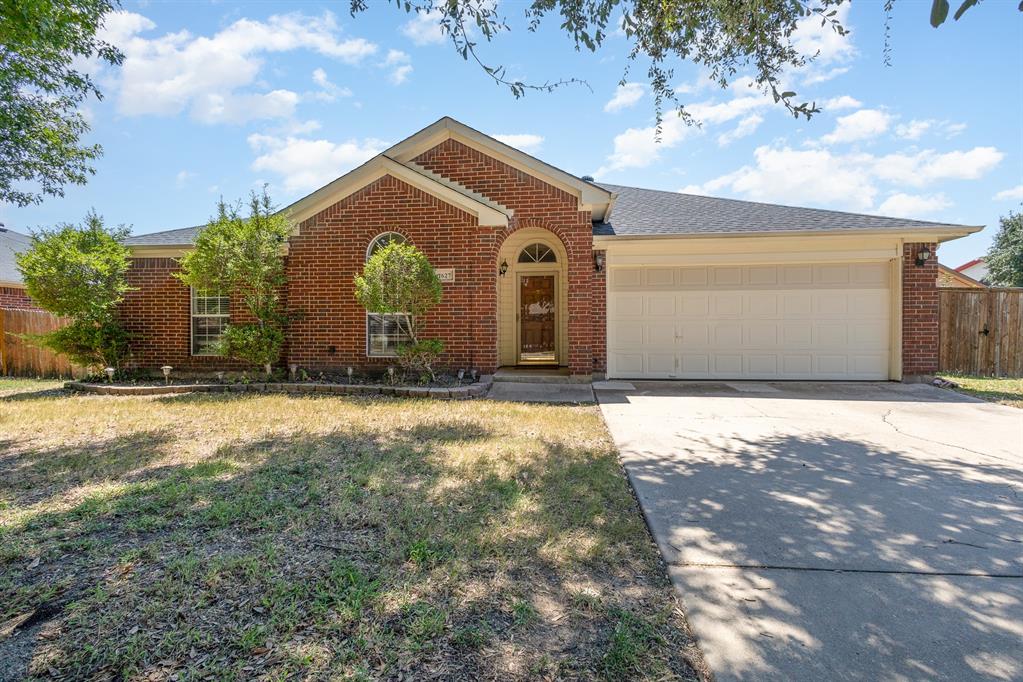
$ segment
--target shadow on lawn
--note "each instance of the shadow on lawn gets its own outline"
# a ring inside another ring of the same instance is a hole
[[[151,471],[98,502],[88,500],[64,513],[24,519],[6,532],[21,546],[20,555],[8,558],[9,582],[0,586],[3,619],[40,606],[71,606],[44,627],[58,634],[37,640],[26,650],[35,675],[52,668],[70,677],[169,675],[173,670],[227,678],[305,674],[499,679],[552,676],[694,676],[686,657],[695,655],[618,464],[614,451],[605,443],[592,447],[534,441],[507,455],[477,448],[513,437],[472,421],[439,419],[404,430],[339,430],[329,434],[303,433],[224,446],[206,462]],[[67,554],[59,548],[69,542],[86,542],[89,552]],[[165,434],[139,434],[135,447],[154,438],[166,445]],[[57,594],[43,587],[66,575]]]

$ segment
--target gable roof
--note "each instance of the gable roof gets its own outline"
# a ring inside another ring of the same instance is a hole
[[[939,273],[938,280],[938,285],[946,287],[985,288],[988,286],[983,283],[943,264],[939,263],[938,266]]]
[[[842,233],[903,232],[921,231],[929,233],[951,232],[950,236],[959,236],[980,230],[982,226],[966,226],[809,208],[805,208],[646,189],[600,183],[616,196],[606,220],[594,222],[594,236],[622,236],[635,237],[656,236],[749,235],[818,232]]]
[[[31,238],[27,235],[22,234],[6,228],[0,228],[0,286],[9,286],[24,287],[21,275],[16,266],[15,255],[27,249],[31,243]]]
[[[585,180],[470,127],[450,117],[445,116],[386,150],[382,154],[408,166],[420,154],[449,139],[454,139],[479,150],[521,171],[534,176],[577,197],[580,203],[580,210],[592,211],[595,219],[602,219],[612,199],[611,192],[598,184]]]
[[[971,259],[971,260],[953,269],[958,272],[960,272],[973,266],[984,262],[984,258],[982,257]]]

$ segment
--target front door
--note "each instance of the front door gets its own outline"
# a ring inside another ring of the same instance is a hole
[[[519,275],[519,362],[525,364],[557,364],[556,349],[556,314],[555,275]]]

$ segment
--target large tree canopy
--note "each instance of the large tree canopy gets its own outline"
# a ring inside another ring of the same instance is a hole
[[[81,70],[84,62],[94,58],[112,65],[121,64],[124,56],[116,48],[96,37],[105,15],[118,5],[110,0],[0,0],[0,201],[22,206],[40,202],[45,195],[62,196],[66,184],[84,184],[93,170],[91,164],[101,153],[100,145],[82,145],[81,138],[90,128],[79,107],[89,97],[101,98],[101,93],[88,74]]]
[[[793,115],[809,117],[819,110],[813,102],[800,102],[785,81],[787,72],[805,65],[808,58],[795,47],[794,32],[804,20],[818,20],[842,36],[847,32],[838,19],[837,7],[849,0],[532,0],[527,4],[510,3],[515,7],[524,7],[529,31],[535,31],[546,17],[555,16],[578,50],[597,51],[611,31],[621,28],[630,42],[629,65],[645,63],[659,124],[666,101],[687,123],[696,123],[676,96],[672,65],[678,59],[701,65],[721,87],[727,87],[735,78],[751,75],[757,87],[770,94]],[[492,41],[501,33],[511,30],[502,13],[509,4],[487,0],[393,0],[404,12],[436,15],[443,30],[463,59],[476,61],[494,81],[509,88],[519,98],[529,90],[550,91],[561,86],[584,81],[570,77],[533,84],[508,77],[505,67],[488,63],[478,52],[479,40]],[[948,0],[932,0],[930,23],[936,27],[944,23],[951,9]],[[955,21],[980,0],[958,0]],[[353,15],[369,8],[369,0],[350,0]],[[889,18],[894,10],[895,0],[886,0],[885,9]],[[628,66],[620,81],[624,84],[628,75]]]
[[[989,280],[992,285],[1008,287],[1023,287],[1023,213],[1010,211],[1008,215],[1000,218],[1000,228],[993,241],[986,256],[986,261],[989,271]]]

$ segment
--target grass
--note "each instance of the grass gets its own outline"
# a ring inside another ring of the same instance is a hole
[[[959,392],[989,401],[1018,408],[1023,408],[1023,378],[1002,378],[961,375],[944,375],[942,377],[957,384]]]
[[[157,397],[71,396],[51,382],[4,383],[0,383],[0,679],[155,679],[362,679],[435,677],[449,679],[695,679],[704,674],[701,659],[596,408],[283,395],[203,394]]]

